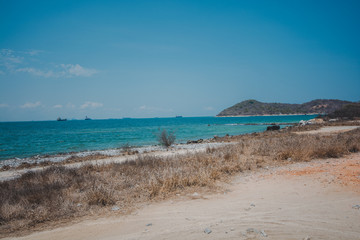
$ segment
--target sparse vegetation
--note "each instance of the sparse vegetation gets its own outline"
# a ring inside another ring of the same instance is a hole
[[[158,137],[158,141],[160,145],[167,147],[170,147],[175,141],[176,137],[173,131],[168,133],[166,129],[163,129],[160,133]]]
[[[71,169],[61,166],[51,166],[41,171],[29,172],[16,179],[0,183],[0,237],[16,234],[27,229],[35,229],[49,223],[83,216],[96,215],[109,211],[114,204],[121,209],[115,214],[127,214],[142,204],[154,200],[158,200],[173,196],[177,193],[185,193],[200,188],[206,190],[212,190],[217,189],[217,181],[227,181],[232,176],[241,172],[275,164],[286,164],[292,161],[307,161],[314,158],[338,157],[360,150],[360,129],[349,132],[321,137],[314,135],[299,135],[290,131],[268,132],[245,135],[232,138],[237,143],[217,148],[208,148],[206,152],[202,153],[183,155],[174,155],[170,157],[162,158],[151,155],[138,155],[134,161],[104,165],[86,165],[75,169]],[[166,141],[170,135],[165,131]]]

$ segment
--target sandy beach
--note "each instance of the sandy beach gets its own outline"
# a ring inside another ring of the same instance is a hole
[[[215,194],[196,192],[186,195],[179,195],[175,198],[164,202],[151,204],[128,216],[112,217],[86,221],[69,226],[47,231],[35,233],[21,238],[5,238],[9,239],[101,239],[268,239],[360,239],[360,154],[356,153],[345,158],[317,160],[306,163],[298,163],[281,167],[265,169],[235,178],[231,183],[224,185],[224,191]]]
[[[146,202],[128,214],[124,214],[115,206],[106,206],[101,215],[80,218],[71,223],[63,221],[39,228],[34,231],[20,233],[22,237],[8,237],[4,239],[32,239],[36,240],[47,239],[226,239],[360,239],[360,153],[354,153],[338,158],[315,159],[308,162],[295,162],[288,158],[287,163],[271,165],[246,171],[236,175],[228,181],[217,181],[218,188],[194,188],[190,191],[180,191],[166,199]],[[317,133],[319,137],[340,134],[338,133],[354,130],[355,126],[327,126],[315,130],[302,132],[312,135]],[[194,148],[148,153],[162,157],[177,155],[185,155],[191,152],[203,152],[207,149],[205,144]],[[129,160],[135,156],[127,156],[131,158],[112,158],[65,165],[70,168],[79,167],[83,164],[107,164]],[[0,172],[0,179],[4,180],[16,177],[29,170],[42,170],[39,168],[15,170]]]

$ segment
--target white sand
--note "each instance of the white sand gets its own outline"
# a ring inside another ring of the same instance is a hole
[[[360,185],[353,184],[339,185],[341,179],[332,174],[332,168],[345,169],[342,164],[346,164],[351,161],[350,166],[357,166],[358,171],[360,164],[360,154],[353,154],[346,158],[326,160],[295,164],[269,170],[265,169],[247,176],[239,176],[230,184],[226,188],[230,190],[220,194],[193,197],[189,196],[179,196],[174,200],[149,205],[132,215],[112,217],[95,220],[89,220],[69,226],[33,234],[19,239],[34,239],[38,240],[59,239],[155,239],[275,239],[321,239],[360,239],[360,210],[352,207],[360,202]],[[308,174],[312,172],[309,166],[318,170],[313,174]],[[212,230],[210,234],[203,233],[206,228]],[[303,169],[305,174],[295,174]],[[145,226],[151,222],[152,226]],[[324,163],[327,168],[323,167]]]

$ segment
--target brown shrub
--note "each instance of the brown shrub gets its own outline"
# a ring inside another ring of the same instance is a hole
[[[112,188],[102,186],[104,185],[97,186],[99,185],[93,185],[93,188],[87,192],[86,196],[87,200],[87,203],[90,205],[99,205],[104,206],[111,205],[115,204],[114,190],[113,192]]]

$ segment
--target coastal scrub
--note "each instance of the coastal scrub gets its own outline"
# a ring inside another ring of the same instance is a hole
[[[360,128],[348,132],[331,135],[298,135],[291,131],[268,132],[223,138],[234,143],[216,148],[208,148],[206,152],[181,155],[172,154],[165,157],[157,157],[153,155],[139,154],[133,160],[122,163],[84,165],[78,168],[69,168],[62,166],[51,166],[39,171],[30,171],[24,174],[19,178],[6,181],[0,183],[0,237],[20,234],[27,230],[33,230],[61,221],[74,219],[84,216],[98,216],[104,213],[127,214],[149,201],[155,201],[194,191],[215,191],[219,188],[218,181],[229,181],[233,175],[246,171],[266,166],[286,164],[293,161],[308,161],[315,158],[322,158],[339,157],[360,150]],[[114,207],[119,210],[115,212],[110,210]]]

